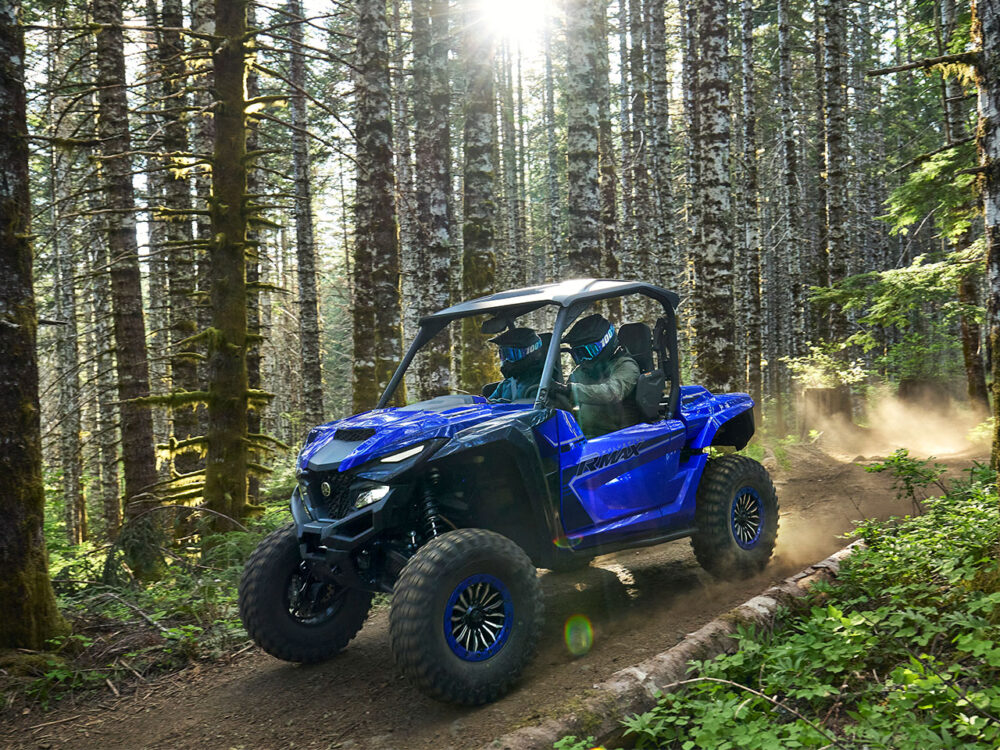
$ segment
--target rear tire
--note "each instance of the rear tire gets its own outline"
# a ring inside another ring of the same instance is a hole
[[[389,617],[391,646],[398,666],[423,692],[436,699],[468,706],[493,702],[511,689],[535,651],[543,619],[543,599],[535,568],[520,547],[502,535],[482,529],[460,529],[438,536],[419,549],[403,570],[396,583]]]
[[[260,543],[246,564],[239,587],[239,614],[246,630],[255,643],[272,656],[286,661],[306,663],[322,661],[343,650],[361,628],[369,612],[372,594],[366,591],[340,588],[336,584],[315,577],[300,555],[296,528],[291,525],[273,532]]]
[[[779,508],[774,487],[766,469],[757,461],[741,455],[728,455],[708,461],[698,490],[695,520],[697,531],[690,541],[699,564],[713,575],[722,578],[745,578],[755,575],[765,568],[773,552],[777,534]]]

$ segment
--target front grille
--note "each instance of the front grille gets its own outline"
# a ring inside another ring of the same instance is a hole
[[[342,428],[335,431],[335,439],[345,441],[362,441],[366,440],[374,435],[376,431],[374,428]]]
[[[334,519],[342,518],[351,510],[350,495],[350,487],[354,478],[350,475],[335,471],[312,479],[309,484],[310,495],[316,509],[322,511],[326,517]],[[322,491],[324,481],[330,485],[330,496],[325,496]]]

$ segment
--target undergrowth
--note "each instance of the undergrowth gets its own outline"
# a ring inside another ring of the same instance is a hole
[[[922,515],[884,522],[866,521],[854,533],[866,543],[843,564],[835,584],[816,584],[809,597],[809,607],[770,634],[740,630],[738,652],[690,665],[690,677],[662,696],[654,710],[624,719],[627,740],[639,748],[775,749],[820,747],[913,749],[940,748],[995,748],[1000,746],[1000,519],[995,479],[988,468],[976,465],[965,480],[953,482],[944,497],[920,502]],[[936,467],[900,453],[883,464],[885,470],[896,472],[903,493],[938,482]],[[593,738],[566,737],[554,745],[559,750],[593,748]]]
[[[180,669],[194,661],[224,657],[250,643],[238,617],[237,586],[246,560],[265,534],[290,522],[287,497],[292,493],[286,476],[272,481],[262,493],[262,512],[245,522],[245,530],[212,534],[203,515],[193,508],[183,507],[157,514],[159,534],[157,544],[164,561],[158,579],[144,584],[133,579],[121,560],[120,547],[106,543],[66,544],[56,521],[46,531],[53,585],[62,614],[72,624],[73,634],[51,641],[45,652],[0,652],[0,708],[36,705],[43,707],[95,686],[115,692],[146,680],[150,675]]]

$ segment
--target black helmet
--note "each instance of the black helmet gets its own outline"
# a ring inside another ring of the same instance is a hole
[[[575,363],[586,367],[608,360],[617,348],[618,341],[615,326],[600,314],[593,314],[578,321],[562,339],[562,343],[569,345],[571,355]]]
[[[501,372],[506,377],[515,377],[530,371],[535,368],[540,369],[544,362],[543,342],[536,332],[530,328],[511,328],[489,340],[498,347],[501,363]]]

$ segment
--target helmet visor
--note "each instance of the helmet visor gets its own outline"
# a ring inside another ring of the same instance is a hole
[[[605,335],[598,341],[575,346],[570,349],[570,353],[575,363],[580,364],[590,361],[597,357],[611,341],[614,336],[615,330],[614,325],[611,325]]]
[[[500,358],[502,362],[515,362],[519,361],[535,351],[539,350],[542,346],[542,342],[539,340],[526,347],[518,347],[503,345],[498,346]]]

